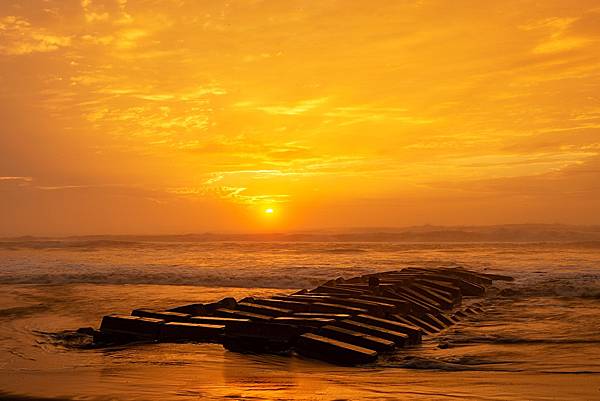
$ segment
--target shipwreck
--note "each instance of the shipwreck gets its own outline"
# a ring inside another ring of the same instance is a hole
[[[439,332],[464,319],[469,315],[483,312],[480,301],[494,280],[512,280],[512,277],[476,272],[461,267],[441,268],[424,268],[408,267],[398,270],[368,274],[348,279],[337,278],[310,290],[304,289],[291,294],[278,295],[267,298],[248,297],[240,300],[226,298],[214,303],[185,305],[166,310],[134,309],[130,315],[116,314],[104,316],[98,330],[84,327],[80,331],[93,336],[94,343],[99,346],[137,342],[178,342],[219,343],[229,350],[238,352],[296,354],[337,364],[354,365],[374,362],[380,355],[420,344],[423,337]]]

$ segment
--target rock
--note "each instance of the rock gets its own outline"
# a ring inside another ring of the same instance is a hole
[[[378,355],[376,351],[323,336],[310,333],[306,333],[300,337],[294,349],[300,354],[311,358],[320,359],[329,362],[345,365],[353,365],[369,363],[376,360]]]

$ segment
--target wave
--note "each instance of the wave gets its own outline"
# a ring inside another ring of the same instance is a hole
[[[479,357],[467,356],[440,358],[429,358],[414,356],[402,356],[394,354],[381,363],[386,367],[395,367],[407,369],[422,370],[431,370],[451,372],[466,371],[519,371],[516,369],[510,369],[505,366],[508,362],[504,361],[500,362],[487,360]]]
[[[185,274],[178,272],[171,273],[122,273],[118,274],[112,273],[51,274],[0,276],[0,284],[42,284],[46,285],[65,284],[113,284],[117,285],[130,284],[159,285],[178,285],[208,287],[264,288],[270,288],[293,289],[314,287],[322,283],[325,279],[312,276],[288,276],[258,275],[236,276],[224,273],[220,275],[210,274]]]
[[[517,299],[522,298],[545,297],[600,299],[600,274],[594,273],[581,272],[577,274],[554,273],[540,277],[522,277],[515,283],[506,284],[504,283],[497,283],[488,290],[489,293],[502,298],[512,298]]]
[[[495,335],[487,335],[463,337],[453,335],[439,339],[441,340],[450,347],[457,345],[489,344],[508,345],[575,345],[579,344],[583,345],[596,344],[600,344],[600,339],[583,339],[561,338],[531,338],[515,337]]]
[[[67,330],[56,332],[49,332],[34,330],[33,333],[37,335],[40,339],[37,343],[41,345],[47,344],[53,346],[71,349],[87,349],[98,348],[93,344],[93,340],[91,336],[75,330]]]
[[[27,249],[37,250],[50,249],[94,249],[113,248],[134,247],[148,245],[148,243],[134,241],[101,239],[99,240],[71,241],[57,240],[6,241],[0,241],[0,249],[10,250]]]
[[[49,307],[45,305],[37,304],[38,305],[27,306],[23,306],[8,308],[0,309],[0,319],[5,318],[20,318],[35,314],[41,312],[48,311]]]

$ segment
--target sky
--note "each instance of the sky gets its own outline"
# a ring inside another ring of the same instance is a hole
[[[600,3],[596,1],[556,0],[532,1],[370,1],[48,0],[3,0],[0,4],[0,235],[35,235],[179,233],[213,231],[264,232],[339,227],[528,223],[600,224]]]

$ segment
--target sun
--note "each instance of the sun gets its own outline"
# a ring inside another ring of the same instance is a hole
[[[274,213],[274,209],[272,208],[268,208],[264,210],[264,213],[268,214],[272,214]]]

